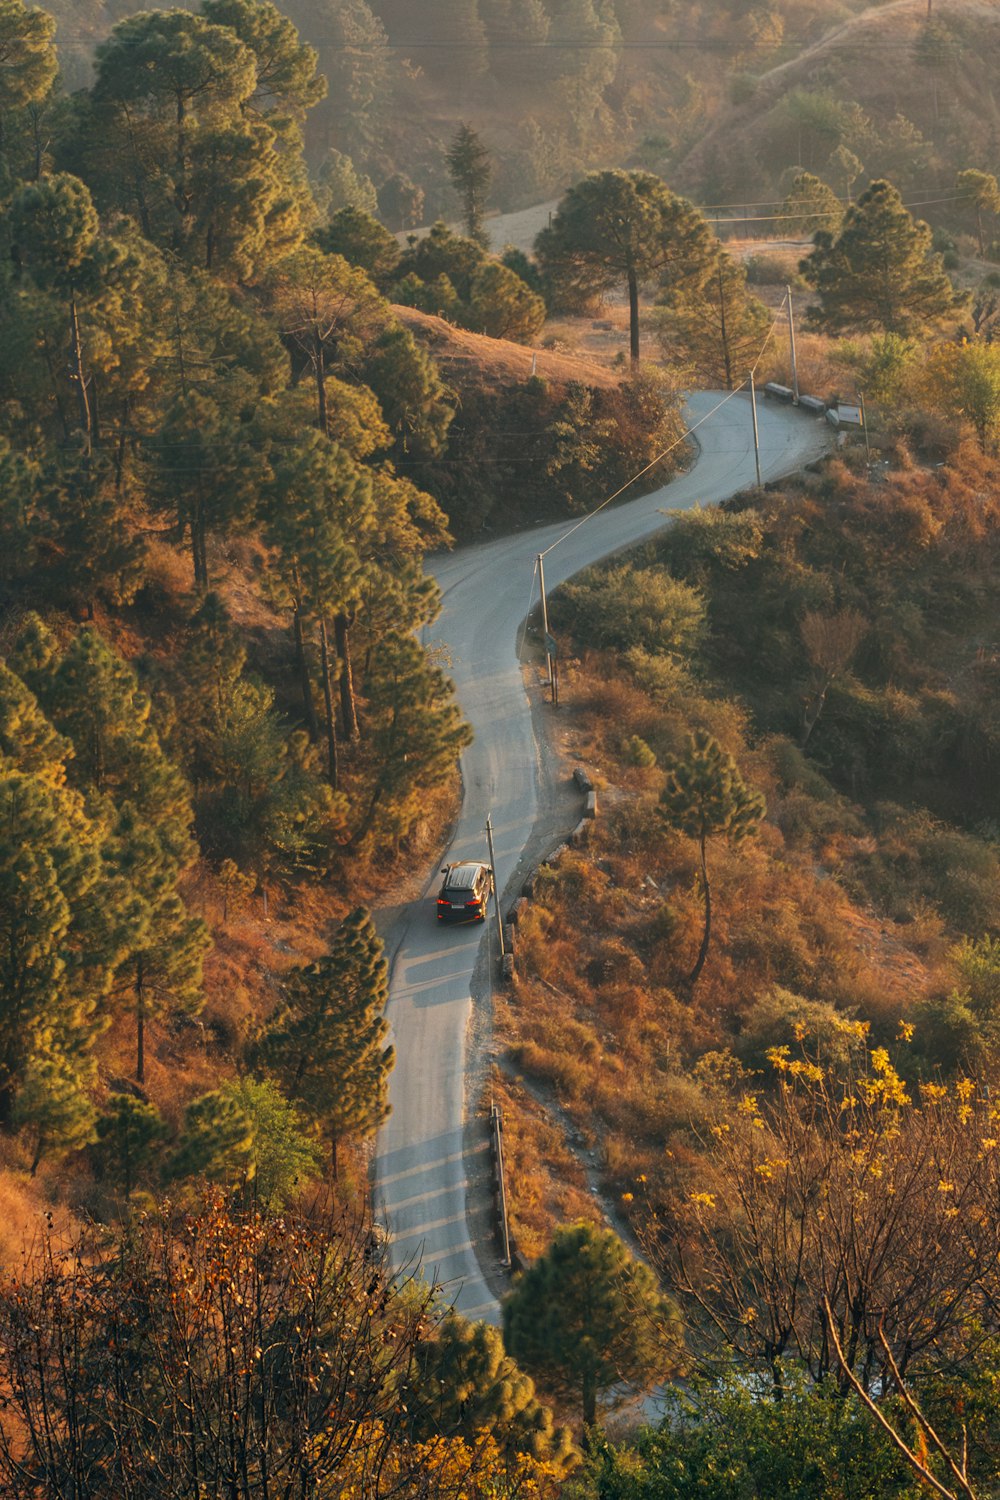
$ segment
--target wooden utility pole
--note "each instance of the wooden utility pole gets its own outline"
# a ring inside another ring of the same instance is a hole
[[[756,481],[758,490],[762,487],[762,481],[760,463],[759,438],[754,374],[752,370],[749,377],[755,457]]]

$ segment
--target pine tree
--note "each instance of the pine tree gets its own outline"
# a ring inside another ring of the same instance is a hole
[[[800,171],[793,178],[781,207],[781,215],[776,226],[779,233],[800,238],[813,235],[820,230],[836,235],[843,221],[844,209],[836,195],[828,185],[812,173]]]
[[[232,1185],[246,1183],[252,1179],[251,1159],[254,1136],[253,1124],[247,1112],[231,1091],[222,1089],[209,1092],[193,1100],[185,1109],[183,1127],[177,1143],[165,1166],[165,1175],[168,1180],[187,1181],[200,1178]]]
[[[388,1026],[383,1014],[388,992],[388,973],[381,942],[366,910],[358,908],[344,920],[326,957],[313,964],[292,971],[284,986],[285,1001],[268,1024],[257,1049],[260,1060],[279,1080],[287,1096],[297,1101],[330,1144],[334,1177],[337,1173],[338,1144],[344,1136],[370,1136],[388,1116],[387,1083],[395,1059],[393,1048],[384,1046]]]
[[[167,758],[149,721],[150,701],[140,690],[134,672],[112,652],[95,631],[87,629],[75,637],[52,676],[46,699],[56,722],[71,740],[76,751],[71,774],[79,786],[91,787],[113,805],[105,856],[110,871],[126,884],[131,896],[130,930],[115,987],[132,995],[136,1019],[137,1043],[136,1076],[143,1083],[145,1064],[145,1026],[149,1017],[169,1008],[191,1011],[201,1007],[201,963],[209,938],[203,922],[190,916],[178,891],[178,881],[196,853],[190,830],[193,818],[189,789],[177,768]]]
[[[462,203],[463,219],[466,236],[488,249],[489,238],[484,229],[484,218],[488,189],[493,176],[493,163],[489,152],[474,129],[464,121],[457,129],[446,152],[445,161],[451,182]]]
[[[666,775],[659,802],[661,815],[667,823],[698,842],[704,903],[704,931],[699,953],[687,983],[694,985],[701,973],[708,954],[711,934],[711,890],[708,876],[706,846],[709,838],[723,836],[734,845],[756,834],[767,809],[763,796],[747,787],[732,757],[724,752],[716,740],[704,730],[691,735],[685,755],[671,758],[663,765]]]
[[[47,1049],[45,1054],[34,1056],[29,1060],[17,1095],[13,1118],[14,1127],[34,1135],[34,1146],[29,1172],[33,1177],[43,1157],[53,1150],[74,1151],[90,1144],[95,1138],[96,1109],[86,1090],[93,1080],[93,1065],[89,1057],[81,1058],[69,1053]]]
[[[642,286],[656,280],[674,297],[699,291],[716,265],[720,246],[705,221],[690,204],[674,195],[659,178],[647,172],[602,171],[588,175],[564,195],[551,225],[536,238],[536,256],[556,295],[572,305],[624,284],[630,308],[630,350],[633,363],[639,360],[639,291]]]
[[[98,1008],[119,953],[115,945],[116,905],[122,895],[107,878],[102,856],[103,831],[87,818],[79,795],[36,776],[0,767],[0,1026],[0,1128],[9,1128],[14,1118],[16,1102],[31,1069],[43,1063],[55,1063],[59,1053],[84,1060],[102,1024]]]
[[[462,1434],[470,1439],[488,1431],[509,1456],[526,1452],[539,1459],[564,1460],[572,1449],[567,1429],[554,1427],[552,1411],[538,1401],[532,1379],[506,1354],[500,1330],[484,1322],[471,1323],[457,1313],[449,1312],[419,1350],[416,1413],[417,1432],[423,1434]]]
[[[598,1394],[623,1381],[645,1387],[675,1370],[679,1350],[678,1315],[672,1303],[660,1294],[653,1274],[645,1264],[634,1260],[614,1231],[582,1223],[558,1229],[548,1250],[517,1282],[503,1309],[505,1343],[509,1354],[556,1393],[579,1402],[583,1423],[590,1427],[596,1422]]]
[[[399,839],[413,825],[420,794],[452,775],[456,757],[471,741],[472,733],[454,701],[452,684],[437,667],[431,665],[419,644],[411,637],[390,633],[378,644],[369,684],[369,712],[373,726],[369,737],[372,760],[373,782],[368,807],[354,838],[356,842],[367,836],[379,814],[392,834]]]
[[[724,253],[702,288],[693,296],[680,298],[664,312],[657,324],[657,331],[665,357],[675,366],[689,365],[708,386],[723,385],[729,390],[743,381],[754,364],[763,345],[771,322],[771,314],[763,304],[748,294],[745,267]]]
[[[110,1096],[106,1109],[97,1120],[92,1154],[98,1178],[113,1185],[128,1201],[140,1183],[153,1178],[157,1148],[167,1134],[167,1127],[155,1105],[130,1094],[117,1093]]]
[[[907,336],[956,318],[966,298],[954,290],[938,255],[931,251],[932,234],[928,224],[913,220],[893,185],[882,180],[873,182],[847,213],[839,235],[820,230],[814,238],[815,250],[801,264],[802,273],[819,294],[819,304],[809,310],[813,325],[832,332],[880,330]]]
[[[54,18],[39,7],[26,7],[21,0],[5,0],[0,9],[0,181],[4,188],[19,176],[38,176],[41,164],[26,139],[25,116],[32,108],[41,106],[49,95],[57,75],[58,61],[53,43],[56,26]]]

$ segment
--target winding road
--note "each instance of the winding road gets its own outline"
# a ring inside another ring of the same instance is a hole
[[[441,587],[444,607],[426,639],[446,663],[476,740],[462,758],[463,807],[446,860],[488,860],[483,830],[488,812],[493,816],[498,891],[506,890],[539,812],[539,754],[515,643],[527,608],[536,554],[558,543],[544,561],[549,590],[585,566],[645,538],[667,524],[662,511],[718,502],[756,482],[749,398],[739,395],[705,418],[723,398],[720,393],[698,393],[688,401],[688,420],[696,428],[700,451],[693,468],[660,490],[600,512],[573,531],[565,521],[432,558],[429,568]],[[390,1081],[391,1116],[377,1138],[375,1172],[377,1212],[389,1230],[393,1266],[419,1268],[467,1318],[499,1321],[499,1307],[483,1276],[467,1216],[468,1176],[464,1137],[467,1050],[472,1011],[473,975],[485,933],[480,926],[438,927],[432,898],[440,877],[436,869],[422,900],[406,909],[397,926],[387,1014],[398,1059]],[[793,472],[828,448],[830,432],[825,422],[801,411],[758,402],[761,468],[765,481]]]

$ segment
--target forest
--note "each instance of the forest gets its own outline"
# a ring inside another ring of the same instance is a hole
[[[972,5],[673,4],[671,0],[430,0],[419,16],[392,0],[205,0],[184,11],[0,0],[0,1495],[15,1497],[675,1500],[1000,1494],[1000,1164],[995,1086],[1000,1045],[1000,727],[995,702],[1000,554],[1000,161],[982,115],[996,18]],[[656,490],[686,465],[684,392],[737,393],[749,373],[866,411],[805,471],[672,516],[653,540],[574,577],[548,600],[559,649],[560,709],[541,706],[536,620],[524,677],[561,771],[590,767],[602,815],[537,870],[517,913],[513,982],[491,990],[493,1040],[473,1118],[502,1104],[516,1273],[499,1288],[497,1325],[464,1319],[414,1265],[398,1266],[372,1200],[373,1141],[390,1114],[390,913],[414,900],[459,814],[459,758],[471,742],[443,653],[424,644],[442,606],[434,560],[546,520],[574,524],[623,490]],[[529,244],[499,244],[495,213],[547,203]]]

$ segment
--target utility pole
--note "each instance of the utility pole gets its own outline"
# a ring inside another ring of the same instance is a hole
[[[759,437],[754,374],[752,370],[749,375],[755,456],[756,480],[758,490],[762,487],[762,481],[760,464]]]
[[[796,405],[799,401],[799,385],[798,381],[795,336],[791,288],[786,285],[786,299],[787,305],[793,390],[793,398]]]
[[[505,954],[505,949],[502,914],[500,908],[500,895],[496,879],[495,860],[491,814],[488,813],[485,826],[490,856],[490,867],[493,880],[495,909],[501,960]]]
[[[550,646],[551,638],[549,632],[546,591],[544,572],[543,553],[538,553],[537,562],[539,573],[543,628],[547,677],[554,701],[555,689]]]

